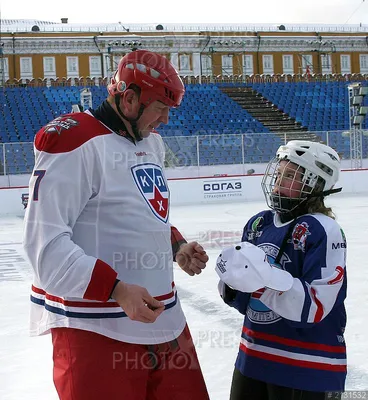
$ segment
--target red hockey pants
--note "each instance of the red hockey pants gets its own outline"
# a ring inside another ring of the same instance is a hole
[[[157,345],[144,345],[121,342],[92,332],[68,328],[52,328],[54,371],[54,381],[60,400],[208,400],[209,398],[192,339],[187,325],[183,332],[175,341]]]

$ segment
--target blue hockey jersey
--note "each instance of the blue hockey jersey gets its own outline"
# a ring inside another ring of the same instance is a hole
[[[251,294],[237,292],[235,299],[228,304],[236,308],[245,315],[236,367],[245,376],[270,383],[297,389],[322,392],[327,391],[343,391],[347,369],[344,335],[346,320],[344,301],[346,294],[346,240],[342,230],[335,220],[322,214],[304,215],[291,222],[281,223],[277,214],[272,211],[263,211],[249,220],[244,229],[242,240],[251,242],[264,250],[270,263],[291,273],[294,278],[294,283],[291,289],[286,292],[279,292],[266,288]],[[288,238],[279,262],[274,264],[284,238],[288,233]]]

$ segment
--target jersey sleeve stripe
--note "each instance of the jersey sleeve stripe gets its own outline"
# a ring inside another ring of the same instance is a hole
[[[315,312],[314,322],[317,323],[321,321],[323,317],[323,306],[319,299],[318,299],[316,291],[313,287],[310,288],[311,292],[312,298],[317,307],[316,314]]]
[[[97,259],[89,284],[82,298],[92,300],[107,301],[110,297],[111,292],[116,280],[117,276],[117,272],[107,264],[101,260]]]

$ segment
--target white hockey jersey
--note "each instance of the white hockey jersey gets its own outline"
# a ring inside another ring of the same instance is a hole
[[[31,296],[31,335],[47,334],[53,327],[71,327],[95,332],[117,340],[133,343],[152,344],[173,340],[180,335],[186,323],[173,281],[173,262],[169,216],[169,189],[163,172],[164,146],[162,138],[156,133],[135,144],[113,132],[89,113],[85,112],[61,116],[37,132],[35,140],[35,166],[30,182],[29,202],[25,218],[24,248],[34,270],[34,280]],[[165,303],[165,310],[153,324],[147,324],[131,320],[117,303],[109,298],[116,279],[145,287],[152,296]]]

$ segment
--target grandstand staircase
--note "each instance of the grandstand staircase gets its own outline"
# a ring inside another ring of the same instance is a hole
[[[270,101],[264,97],[260,93],[249,87],[221,87],[220,90],[236,102],[250,114],[260,122],[274,134],[283,138],[286,136],[286,140],[306,140],[319,141],[318,137],[312,133],[308,132],[307,128],[303,126],[293,118],[279,109]]]

